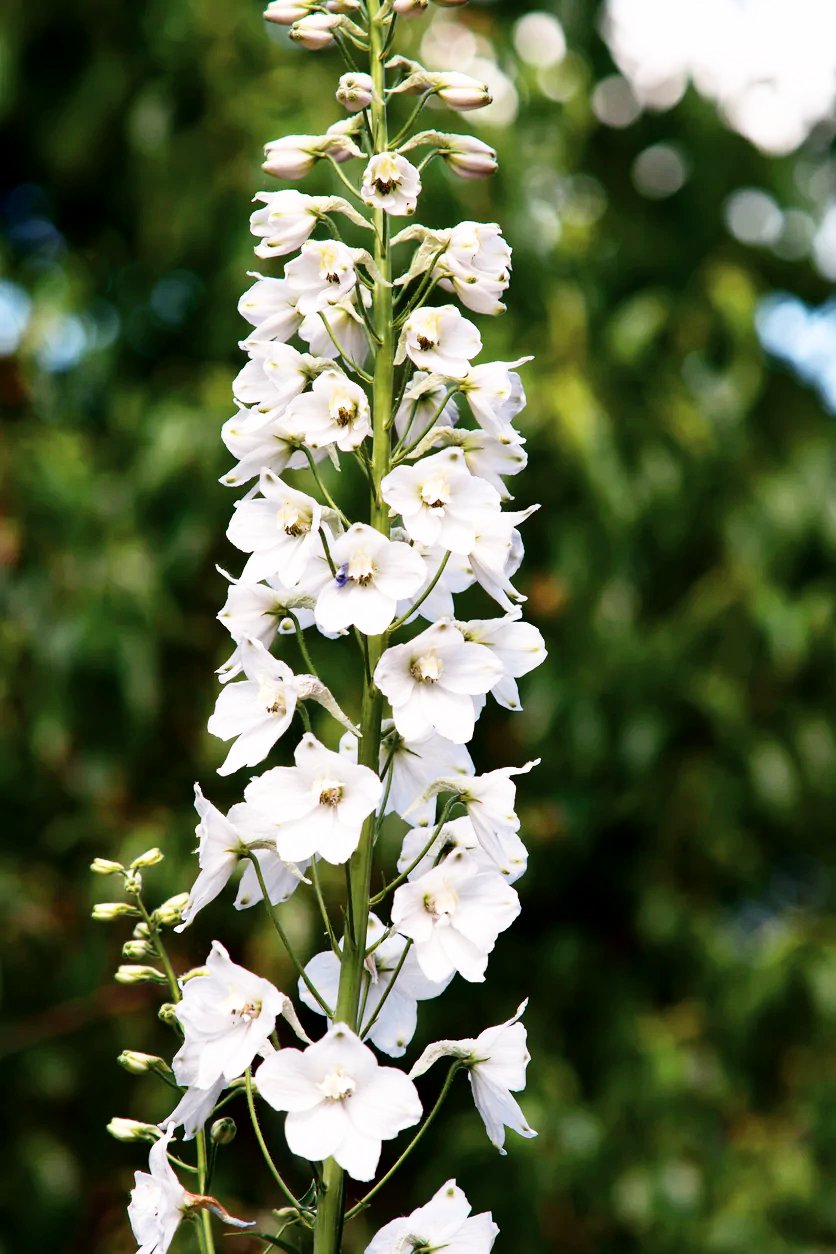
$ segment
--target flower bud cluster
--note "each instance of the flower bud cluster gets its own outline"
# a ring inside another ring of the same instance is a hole
[[[543,637],[523,616],[524,597],[513,583],[524,553],[521,526],[536,507],[509,511],[507,479],[526,467],[525,441],[516,424],[526,400],[516,362],[480,361],[482,335],[470,315],[499,315],[511,277],[512,255],[498,224],[465,221],[443,231],[416,224],[427,165],[435,157],[456,177],[480,180],[496,170],[496,152],[477,137],[411,127],[430,99],[461,114],[491,102],[486,85],[458,71],[436,72],[397,55],[384,60],[397,18],[420,15],[428,0],[271,0],[264,17],[313,52],[336,44],[368,57],[368,68],[342,74],[335,97],[347,114],[320,135],[290,135],[267,143],[263,170],[294,183],[322,162],[333,169],[338,195],[311,195],[289,187],[258,193],[250,220],[256,255],[265,265],[241,297],[247,359],[232,385],[236,410],[220,432],[234,463],[221,480],[238,491],[226,535],[241,557],[217,618],[232,638],[207,730],[228,747],[218,774],[241,777],[239,798],[225,814],[195,785],[198,872],[190,890],[148,913],[142,904],[140,871],[162,856],[153,849],[126,867],[97,858],[95,872],[122,875],[129,902],[96,906],[97,918],[141,915],[116,980],[168,983],[173,998],[159,1012],[181,1037],[170,1066],[158,1057],[125,1050],[119,1062],[132,1073],[160,1072],[181,1090],[132,1197],[131,1222],[141,1247],[164,1252],[181,1218],[201,1206],[235,1224],[216,1200],[186,1193],[170,1166],[168,1145],[175,1133],[198,1143],[197,1182],[203,1190],[207,1137],[218,1148],[236,1136],[232,1118],[214,1116],[241,1088],[274,1179],[280,1178],[255,1118],[256,1100],[282,1113],[289,1153],[321,1165],[308,1206],[283,1185],[289,1213],[316,1230],[316,1249],[335,1251],[343,1222],[341,1176],[372,1182],[385,1143],[421,1123],[423,1103],[415,1082],[438,1058],[452,1058],[445,1088],[464,1070],[490,1141],[504,1153],[505,1130],[535,1136],[513,1095],[524,1087],[528,1056],[521,1014],[472,1038],[436,1042],[406,1070],[390,1063],[408,1054],[423,1002],[439,997],[456,978],[484,982],[494,948],[521,911],[517,883],[528,865],[512,779],[534,763],[479,773],[467,747],[490,697],[508,712],[522,708],[517,681],[545,660]],[[238,875],[234,908],[266,910],[299,975],[290,994],[234,961],[216,940],[203,967],[174,978],[159,935],[165,925],[181,933]],[[368,1254],[454,1245],[482,1254],[498,1234],[490,1214],[474,1215],[457,1182],[448,1179],[425,1206],[378,1231]],[[302,961],[295,955],[283,925],[283,904],[296,892],[308,893],[323,919],[330,946]],[[332,493],[333,471],[354,460],[370,484],[368,516],[352,520]],[[336,934],[322,880],[325,865],[346,866],[350,895],[344,938]],[[382,891],[370,897],[372,863],[383,822],[401,834],[401,852]],[[318,677],[317,656],[342,650],[345,691],[333,691]],[[471,588],[482,598],[484,618],[462,618],[456,599]],[[110,1131],[124,1139],[149,1138],[148,1126],[115,1119]],[[415,105],[400,134],[389,131],[389,111]],[[157,953],[165,972],[142,961]]]

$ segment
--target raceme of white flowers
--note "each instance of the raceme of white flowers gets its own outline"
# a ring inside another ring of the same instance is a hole
[[[518,682],[546,658],[544,645],[513,582],[525,552],[520,528],[537,506],[512,509],[509,484],[526,466],[525,441],[516,424],[526,400],[516,361],[479,361],[483,339],[472,316],[499,315],[511,276],[511,251],[497,224],[465,221],[443,231],[419,225],[422,191],[430,170],[480,180],[497,169],[494,150],[467,134],[418,129],[418,117],[430,98],[461,114],[490,102],[486,86],[461,72],[434,72],[390,51],[396,22],[421,15],[427,0],[272,0],[264,16],[304,50],[339,49],[354,68],[340,77],[335,98],[345,114],[322,135],[293,134],[266,144],[264,171],[295,182],[322,163],[335,174],[335,195],[309,195],[293,186],[258,193],[249,221],[259,265],[239,302],[247,360],[231,385],[236,410],[220,430],[233,463],[220,482],[237,491],[226,536],[240,556],[217,617],[232,639],[232,653],[220,668],[208,731],[226,747],[217,773],[237,779],[238,799],[225,814],[195,785],[197,871],[189,891],[151,910],[142,899],[142,872],[163,857],[153,849],[127,866],[97,858],[93,871],[122,878],[126,900],[97,905],[94,917],[135,921],[116,979],[166,985],[171,1000],[159,1012],[180,1039],[170,1061],[126,1049],[119,1061],[131,1072],[160,1074],[178,1092],[160,1126],[114,1118],[109,1129],[118,1139],[151,1141],[149,1172],[138,1172],[128,1214],[141,1254],[164,1254],[182,1220],[191,1220],[201,1254],[215,1251],[212,1217],[242,1227],[209,1191],[216,1158],[236,1134],[231,1109],[250,1122],[265,1163],[267,1241],[290,1250],[313,1237],[314,1254],[339,1254],[344,1224],[367,1206],[433,1120],[458,1072],[465,1071],[490,1143],[505,1154],[506,1130],[535,1137],[518,1101],[529,1059],[521,1004],[509,1020],[469,1038],[437,1041],[409,1062],[424,1002],[441,996],[454,980],[485,981],[492,952],[520,912],[519,884],[529,861],[517,812],[516,781],[534,762],[480,771],[467,748],[490,699],[508,712],[522,708]],[[297,977],[289,990],[239,964],[216,939],[203,966],[178,976],[165,948],[164,929],[182,932],[210,906],[219,931],[228,907],[263,909]],[[380,1227],[366,1254],[447,1248],[466,1254],[487,1254],[499,1233],[490,1213],[476,1214],[455,1179],[447,1179],[425,1205]],[[322,923],[322,951],[299,957],[285,927],[283,906],[294,893],[305,893]],[[361,476],[369,491],[366,517],[351,519],[340,482]],[[402,844],[391,867],[378,854],[383,824]],[[424,1074],[444,1058],[449,1069],[440,1091],[424,1088]],[[344,692],[320,679],[316,661],[331,655],[328,674],[345,677]],[[345,1202],[344,1177],[371,1185],[353,1206]],[[510,1011],[525,990],[495,991]]]

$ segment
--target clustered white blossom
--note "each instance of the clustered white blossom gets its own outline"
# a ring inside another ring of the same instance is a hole
[[[373,1181],[385,1143],[422,1122],[422,1103],[414,1081],[442,1056],[466,1072],[489,1139],[504,1154],[505,1128],[535,1136],[513,1095],[524,1087],[528,1054],[521,1014],[472,1038],[432,1043],[408,1071],[378,1060],[404,1058],[416,1032],[422,1002],[440,996],[456,977],[481,983],[498,940],[520,913],[517,883],[528,867],[513,779],[535,763],[478,772],[468,747],[489,695],[507,711],[522,708],[517,681],[546,658],[542,635],[522,617],[524,599],[512,582],[524,555],[520,527],[537,506],[510,511],[507,481],[526,467],[525,439],[514,424],[526,402],[517,362],[477,362],[483,338],[468,314],[497,315],[510,280],[512,253],[497,224],[464,221],[445,231],[404,223],[420,206],[423,168],[434,155],[461,179],[486,178],[496,167],[495,152],[480,139],[432,130],[386,138],[386,109],[417,96],[416,116],[430,97],[461,113],[490,102],[487,86],[460,72],[430,72],[413,60],[378,55],[393,21],[419,13],[428,0],[318,4],[310,0],[272,0],[264,16],[310,51],[345,42],[370,51],[370,72],[343,73],[335,97],[348,115],[321,135],[291,135],[266,144],[264,171],[282,180],[299,181],[318,163],[332,166],[341,180],[340,195],[310,195],[294,188],[259,193],[249,222],[261,270],[240,299],[247,361],[232,384],[235,409],[221,436],[234,462],[221,482],[243,492],[232,506],[227,538],[242,555],[217,618],[232,637],[233,652],[221,666],[208,732],[230,746],[217,773],[238,778],[239,798],[224,815],[195,784],[198,873],[185,899],[142,918],[130,954],[153,957],[164,921],[186,929],[239,872],[236,909],[263,903],[296,968],[296,994],[316,1039],[309,1038],[289,995],[241,965],[215,940],[204,966],[177,980],[159,946],[164,971],[135,966],[172,985],[168,1015],[183,1037],[171,1063],[131,1054],[133,1069],[163,1069],[181,1090],[159,1133],[123,1120],[112,1125],[122,1136],[154,1136],[149,1175],[138,1173],[129,1215],[142,1254],[164,1254],[180,1221],[203,1208],[234,1222],[214,1198],[186,1193],[172,1167],[169,1148],[175,1133],[198,1142],[197,1185],[205,1185],[205,1137],[212,1116],[241,1090],[272,1173],[307,1224],[343,1223],[332,1210],[335,1172]],[[487,1254],[498,1232],[490,1214],[475,1214],[455,1180],[446,1181],[427,1204],[381,1228],[366,1254],[449,1248],[464,1254]],[[316,1205],[304,1206],[282,1182],[255,1119],[257,1102],[281,1112],[289,1154],[319,1165]],[[323,917],[325,949],[300,962],[283,927],[282,905],[301,885]],[[335,472],[352,461],[370,483],[369,520],[346,517]],[[384,821],[401,839],[400,853],[380,893],[369,895],[371,857]],[[349,884],[342,940],[330,922],[327,864],[345,868]],[[338,696],[318,677],[316,637],[332,641],[329,676],[348,680]],[[456,598],[480,588],[483,618],[461,617]],[[99,859],[102,875],[124,871],[127,891],[139,900],[139,873]],[[121,912],[103,904],[98,918]]]

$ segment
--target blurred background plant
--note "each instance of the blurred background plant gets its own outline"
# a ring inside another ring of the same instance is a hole
[[[406,54],[487,78],[496,103],[466,120],[500,150],[501,174],[490,184],[459,184],[432,167],[422,221],[497,217],[516,252],[508,315],[485,329],[487,358],[536,352],[523,427],[532,457],[520,500],[544,503],[527,530],[529,614],[549,640],[551,663],[528,683],[525,714],[482,721],[484,767],[540,753],[545,763],[525,786],[524,834],[533,851],[522,920],[497,948],[492,991],[462,986],[454,1012],[425,1007],[419,1040],[468,1035],[508,1017],[526,986],[533,1056],[526,1109],[541,1138],[515,1144],[501,1168],[461,1092],[439,1137],[476,1209],[493,1208],[505,1248],[584,1254],[822,1254],[836,1250],[836,936],[834,924],[834,491],[836,196],[832,150],[836,33],[832,1],[561,0],[547,10],[507,0],[433,13],[401,31]],[[160,899],[190,884],[195,777],[219,805],[237,798],[213,773],[222,753],[204,731],[228,639],[214,618],[226,589],[214,566],[235,561],[223,534],[231,501],[217,480],[229,461],[219,440],[242,327],[234,308],[252,262],[246,219],[264,141],[290,131],[318,132],[335,119],[335,62],[271,43],[254,0],[150,0],[142,5],[9,1],[0,20],[0,121],[5,155],[0,213],[0,390],[3,476],[0,755],[6,837],[0,867],[4,954],[2,1250],[131,1251],[123,1205],[143,1148],[114,1145],[103,1128],[114,1114],[158,1120],[171,1102],[153,1076],[132,1080],[114,1062],[124,1047],[171,1055],[170,1031],[156,1020],[154,990],[114,985],[122,931],[88,919],[104,884],[86,871],[94,855],[125,859],[160,844],[167,862],[146,877]],[[202,961],[216,933],[240,960],[292,988],[269,934],[221,901],[173,946],[181,969]],[[244,1215],[270,1194],[244,1134],[221,1161],[225,1197]],[[388,1196],[380,1221],[421,1202],[440,1184],[432,1135],[422,1158]],[[295,896],[288,917],[301,946],[317,946],[315,923]]]

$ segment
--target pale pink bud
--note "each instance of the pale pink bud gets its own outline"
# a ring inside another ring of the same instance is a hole
[[[309,5],[300,0],[272,0],[263,14],[265,20],[282,26],[289,26],[306,16],[309,10]]]
[[[455,72],[434,76],[438,84],[436,94],[447,106],[455,111],[467,111],[479,108],[491,103],[492,98],[486,85],[466,74]]]
[[[394,0],[393,7],[394,11],[400,16],[406,18],[411,18],[419,16],[424,13],[428,6],[429,0]]]
[[[292,135],[268,143],[264,150],[265,159],[262,168],[265,172],[279,178],[290,180],[300,179],[312,169],[318,156],[317,146],[321,141],[321,137]]]
[[[360,0],[327,0],[326,7],[329,12],[339,14],[347,14],[357,11],[361,6]]]
[[[462,178],[473,180],[490,177],[498,168],[495,150],[481,140],[471,136],[448,136],[446,145],[439,153],[453,173]]]
[[[370,74],[351,72],[341,76],[336,96],[339,103],[350,112],[355,113],[369,106],[373,95],[373,83]]]
[[[328,13],[314,13],[306,16],[292,25],[289,34],[290,38],[301,45],[305,49],[313,51],[319,50],[334,42],[334,30],[341,26],[345,19],[341,15]]]

